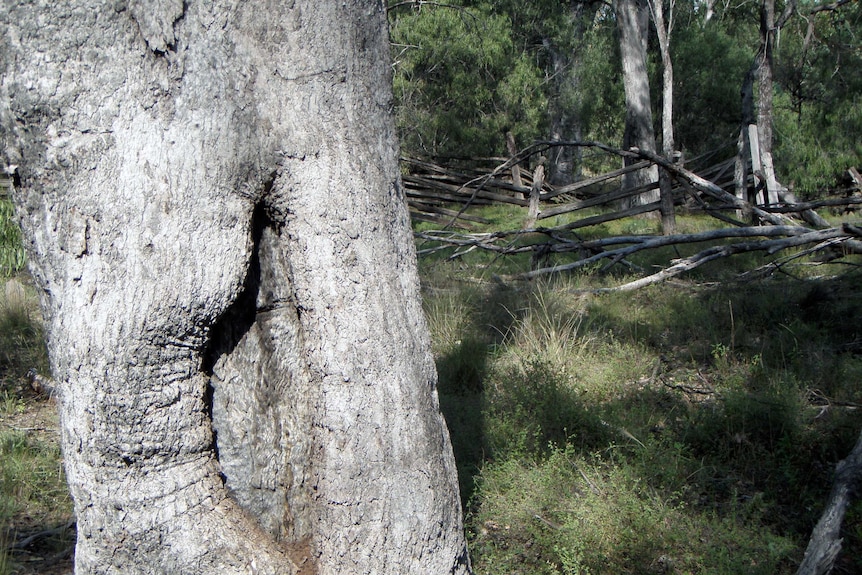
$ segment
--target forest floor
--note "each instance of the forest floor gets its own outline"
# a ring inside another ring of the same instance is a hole
[[[628,292],[601,292],[639,277],[631,269],[651,270],[704,247],[684,246],[631,256],[631,267],[592,268],[532,282],[506,280],[531,267],[530,255],[500,256],[477,251],[434,250],[433,241],[420,245],[429,255],[420,259],[426,308],[440,378],[439,389],[459,468],[472,560],[477,574],[557,575],[619,573],[794,574],[830,491],[836,463],[848,455],[862,430],[862,261],[855,255],[836,263],[823,263],[818,254],[744,255],[716,262],[668,282]],[[862,573],[862,501],[849,508],[842,530],[843,548],[833,573]],[[657,233],[655,220],[637,218],[593,231],[600,236]],[[478,212],[490,221],[489,229],[509,229],[518,216],[490,209]],[[680,217],[678,223],[684,232],[709,224],[703,218]],[[561,263],[578,255],[560,255],[552,263]]]

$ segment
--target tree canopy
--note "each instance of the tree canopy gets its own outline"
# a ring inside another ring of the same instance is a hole
[[[605,3],[565,0],[548,0],[526,3],[503,0],[454,0],[450,2],[390,2],[389,13],[399,128],[405,153],[424,156],[477,157],[501,155],[506,153],[505,132],[511,131],[521,148],[538,139],[553,139],[552,127],[556,110],[564,110],[578,130],[577,138],[614,143],[622,142],[625,114],[616,21],[613,10]],[[810,198],[834,184],[836,177],[851,166],[859,166],[862,150],[859,134],[862,127],[862,53],[858,39],[862,29],[862,10],[857,2],[817,3],[803,0],[797,3],[796,12],[775,38],[774,155],[779,181],[792,185],[803,198]],[[685,0],[673,3],[674,30],[670,48],[674,64],[676,146],[688,157],[716,151],[732,156],[741,119],[740,87],[758,49],[759,2],[725,4]],[[650,28],[649,64],[655,131],[660,134],[661,66],[655,30]],[[786,3],[778,1],[775,9],[780,14]]]

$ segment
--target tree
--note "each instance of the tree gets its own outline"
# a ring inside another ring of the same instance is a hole
[[[58,387],[64,460],[78,520],[77,573],[468,573],[452,447],[437,405],[434,367],[420,303],[414,251],[398,170],[393,126],[385,12],[375,1],[199,1],[5,0],[0,18],[0,141],[5,166],[16,175],[14,197],[43,301],[52,371]]]
[[[647,42],[649,18],[649,12],[646,0],[614,0],[613,4],[618,29],[626,107],[625,133],[622,148],[627,149],[634,147],[650,152],[656,152],[655,139],[653,126],[649,79],[647,64]],[[632,188],[649,185],[658,181],[658,173],[655,167],[627,174],[623,185]],[[637,204],[646,204],[658,201],[659,195],[657,190],[650,190],[635,198]],[[632,162],[626,159],[626,165]]]
[[[776,53],[775,163],[783,181],[794,184],[797,191],[811,199],[834,187],[837,173],[845,173],[849,167],[862,165],[862,144],[857,136],[862,130],[862,54],[858,49],[857,39],[862,31],[862,8],[859,2],[839,1],[799,6],[799,18],[792,18],[781,32],[780,50]]]
[[[774,52],[776,35],[796,10],[796,0],[789,1],[779,19],[775,19],[775,0],[760,0],[760,45],[751,67],[745,77],[742,89],[742,99],[743,117],[739,143],[740,150],[745,153],[747,144],[747,155],[751,158],[753,171],[766,193],[766,197],[758,199],[759,203],[777,204],[782,189],[777,180],[772,153],[773,145]],[[742,194],[741,178],[743,171],[737,166],[737,196]],[[754,99],[754,78],[758,80],[756,119],[755,124]]]
[[[670,161],[674,161],[675,150],[673,120],[673,67],[670,49],[670,40],[674,22],[673,11],[675,0],[670,0],[667,21],[665,23],[663,0],[650,0],[649,5],[657,35],[661,57],[662,65],[662,154]],[[664,170],[659,173],[661,207],[663,230],[665,234],[675,233],[675,225],[674,203],[670,175]]]
[[[586,37],[602,4],[591,0],[545,0],[526,3],[512,0],[497,0],[494,8],[507,14],[511,22],[513,38],[529,62],[538,69],[544,79],[543,91],[547,99],[546,113],[537,129],[547,139],[555,141],[577,141],[583,139],[584,118],[580,99],[582,91],[583,70],[588,41]],[[581,167],[580,149],[569,146],[559,146],[550,151],[548,158],[548,183],[559,186],[569,184],[580,175]]]

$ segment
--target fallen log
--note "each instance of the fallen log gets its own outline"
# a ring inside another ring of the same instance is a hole
[[[862,433],[848,457],[837,464],[834,482],[826,507],[813,531],[797,575],[825,575],[831,571],[841,550],[842,540],[840,530],[847,507],[862,485]]]
[[[429,204],[421,202],[411,202],[410,208],[419,213],[434,214],[443,216],[456,217],[462,220],[489,225],[492,222],[486,218],[476,215],[464,213],[459,213],[458,211],[446,208],[441,206]]]
[[[607,181],[613,179],[617,178],[627,173],[648,167],[651,163],[646,161],[633,164],[617,170],[586,179],[564,186],[555,189],[547,194],[548,199],[566,194],[573,194]]]
[[[412,210],[410,212],[411,221],[423,221],[438,224],[443,224],[444,222],[458,229],[467,230],[475,229],[474,226],[460,221],[451,222],[451,216],[446,216],[429,213],[425,213]]]
[[[405,175],[401,177],[405,185],[410,185],[409,194],[420,197],[428,196],[433,197],[445,197],[452,198],[452,201],[462,201],[472,197],[498,202],[526,206],[530,205],[528,201],[519,199],[511,195],[493,192],[471,186],[469,182],[462,185],[444,183],[433,179],[409,175]],[[427,191],[433,189],[441,190],[443,194]],[[423,188],[417,191],[416,187]]]
[[[657,187],[659,183],[652,183],[646,185],[624,189],[583,200],[557,205],[542,211],[537,218],[541,219],[556,216],[586,208],[606,204],[649,191]]]
[[[583,247],[595,247],[599,245],[612,245],[611,242],[632,244],[612,250],[604,251],[592,256],[573,262],[530,271],[519,275],[515,279],[533,279],[539,276],[573,270],[606,258],[625,257],[639,251],[671,245],[717,240],[735,237],[776,236],[790,236],[779,238],[710,247],[690,257],[675,260],[671,266],[654,274],[614,288],[607,288],[601,291],[625,291],[642,287],[663,281],[714,260],[736,254],[757,251],[764,251],[769,254],[792,247],[849,236],[840,228],[813,231],[797,226],[772,226],[768,227],[731,228],[702,233],[665,236],[632,236],[612,238],[590,242],[583,242]]]

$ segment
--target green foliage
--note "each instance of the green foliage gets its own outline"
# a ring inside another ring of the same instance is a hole
[[[467,0],[444,6],[403,6],[391,12],[398,127],[407,154],[463,157],[505,155],[504,131],[512,130],[520,147],[549,136],[553,118],[564,119],[570,133],[563,136],[614,143],[622,141],[625,110],[614,16],[607,4],[545,0],[525,3],[508,0]],[[813,16],[794,17],[782,31],[775,50],[776,76],[774,157],[780,181],[793,185],[800,195],[809,199],[835,184],[836,176],[862,162],[862,79],[862,56],[858,49],[862,10],[857,2]],[[757,3],[712,5],[716,13],[705,23],[705,3],[676,3],[671,47],[675,71],[675,128],[677,145],[689,159],[719,149],[722,156],[734,155],[741,114],[740,88],[759,46],[759,8]],[[655,124],[660,121],[658,92],[660,72],[654,43],[650,45]],[[606,155],[582,158],[581,173],[609,169]],[[808,21],[815,23],[814,34],[807,37]],[[810,8],[805,4],[798,9],[803,15]]]
[[[548,138],[554,109],[563,114],[581,137],[615,142],[622,137],[623,91],[617,75],[618,59],[610,10],[597,4],[563,3],[552,0],[529,3],[485,0],[393,11],[390,18],[395,75],[394,79],[398,124],[404,150],[411,154],[462,156],[485,156],[505,154],[504,132],[512,131],[518,144],[524,146],[539,138]]]
[[[398,105],[398,123],[403,147],[411,153],[458,156],[473,155],[492,155],[504,150],[504,132],[511,129],[519,140],[528,141],[537,136],[536,124],[546,104],[541,88],[541,78],[521,53],[515,49],[511,35],[511,24],[507,16],[494,13],[486,6],[461,7],[454,4],[447,8],[423,9],[395,13],[391,25],[391,34],[395,67],[394,89]]]
[[[775,104],[775,152],[776,166],[787,182],[792,182],[803,197],[813,197],[835,185],[836,176],[850,167],[862,165],[862,105],[862,53],[859,49],[859,37],[862,32],[862,10],[858,3],[851,3],[841,9],[792,21],[783,35],[777,59],[776,78],[781,89]],[[813,26],[814,33],[808,36],[809,21]]]
[[[6,526],[12,526],[40,531],[67,522],[71,512],[71,503],[62,467],[60,453],[56,440],[47,441],[30,432],[0,430],[0,542],[10,540],[17,534]],[[4,546],[0,551],[0,573],[15,573],[15,558]],[[47,551],[52,555],[70,546],[68,535],[59,535],[39,543],[54,546]]]
[[[440,261],[423,278],[441,375],[441,400],[453,439],[467,511],[467,526],[476,573],[718,573],[793,574],[830,488],[834,465],[850,451],[862,425],[858,411],[828,406],[828,402],[856,404],[862,401],[858,318],[862,312],[858,272],[828,280],[790,280],[720,286],[664,285],[625,294],[586,295],[578,289],[601,280],[576,276],[527,287],[456,283],[443,269],[459,264]],[[859,509],[853,508],[845,521],[844,565],[850,565],[862,544]]]
[[[778,99],[776,113],[776,168],[783,176],[785,181],[793,186],[802,198],[815,199],[836,186],[838,177],[850,167],[862,166],[862,142],[858,135],[862,129],[862,96],[858,95],[836,104],[832,112],[822,113],[808,105],[801,106],[798,114],[786,105],[787,97],[784,93]]]
[[[741,119],[741,107],[740,90],[744,76],[751,64],[752,58],[751,46],[739,42],[738,29],[727,29],[719,22],[714,22],[707,26],[679,26],[674,30],[671,43],[675,80],[674,93],[675,138],[678,147],[691,157],[733,144],[726,153],[735,153],[735,145]]]
[[[42,531],[67,522],[71,512],[71,504],[63,473],[57,437],[41,433],[42,428],[56,427],[56,412],[51,402],[28,399],[26,376],[29,369],[34,368],[41,373],[48,373],[47,358],[34,290],[17,279],[10,279],[0,284],[0,423],[0,539],[0,574],[18,573],[16,556],[8,552],[4,544],[22,533]],[[68,535],[60,535],[39,542],[49,546],[48,553],[52,555],[70,546]],[[17,427],[30,429],[20,432]]]
[[[609,10],[605,9],[599,12],[594,25],[586,31],[582,51],[582,80],[575,98],[581,114],[585,139],[614,143],[622,140],[625,115],[625,104],[624,93],[619,70],[619,51],[618,42],[614,35],[615,23]],[[589,167],[595,170],[601,170],[606,167],[600,163]]]
[[[28,507],[35,513],[49,513],[68,504],[69,498],[62,476],[59,448],[54,444],[41,441],[19,431],[5,431],[0,434],[0,461],[4,462],[0,468],[0,493],[7,507],[12,507],[7,498],[11,497],[16,500],[15,507]]]
[[[14,210],[12,204],[8,199],[0,197],[0,278],[10,277],[25,267],[26,259],[20,230],[14,218]]]

